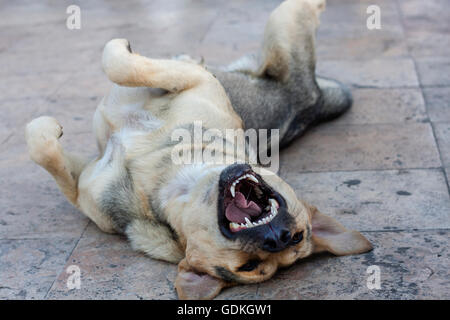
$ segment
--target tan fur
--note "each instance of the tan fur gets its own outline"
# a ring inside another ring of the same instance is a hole
[[[179,264],[179,273],[175,284],[180,298],[214,298],[222,288],[240,283],[253,283],[270,279],[279,267],[285,267],[312,253],[326,250],[338,255],[360,253],[371,249],[370,243],[357,231],[349,231],[337,222],[298,200],[297,195],[282,179],[257,166],[252,166],[253,170],[263,176],[266,183],[282,195],[286,200],[289,211],[295,220],[291,233],[304,232],[304,240],[280,252],[271,253],[225,238],[220,232],[217,219],[218,179],[225,165],[199,163],[191,165],[176,165],[169,160],[174,147],[169,142],[174,129],[201,120],[204,127],[223,131],[227,129],[243,129],[242,119],[235,112],[222,86],[216,78],[203,67],[194,63],[182,61],[150,59],[130,52],[128,40],[118,39],[109,42],[105,47],[102,61],[105,72],[114,85],[99,105],[94,116],[94,125],[100,156],[89,163],[64,152],[58,140],[62,134],[62,128],[54,118],[39,117],[27,125],[26,137],[31,158],[51,174],[66,197],[105,232],[120,232],[126,234],[133,248],[145,252],[151,257]],[[284,65],[281,57],[290,53],[292,33],[298,32],[285,16],[293,11],[300,12],[311,29],[303,32],[310,32],[318,25],[318,14],[324,7],[324,1],[304,0],[288,0],[275,10],[270,19],[266,31],[264,50],[266,55],[260,72],[267,72],[283,81],[290,69]],[[253,271],[238,271],[239,267],[252,259],[260,259],[260,263]],[[105,205],[115,211],[123,205],[125,213],[118,211],[115,217],[105,211]],[[233,161],[245,161],[245,150],[240,150]],[[277,51],[270,50],[276,41]],[[149,88],[164,89],[163,93]],[[313,234],[316,227],[320,232]]]
[[[258,75],[267,74],[272,77],[278,78],[282,82],[288,80],[290,67],[287,62],[291,60],[288,56],[294,51],[298,56],[293,58],[301,66],[302,60],[307,58],[315,53],[309,47],[302,47],[305,43],[298,43],[297,39],[304,39],[309,37],[313,37],[315,31],[319,24],[319,14],[323,9],[326,1],[319,1],[312,0],[308,1],[285,1],[271,13],[264,34],[262,63],[257,73]],[[294,50],[293,46],[298,46],[297,50]],[[290,18],[295,15],[295,19]]]

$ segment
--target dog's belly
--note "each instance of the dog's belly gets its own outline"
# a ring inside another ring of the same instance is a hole
[[[94,118],[94,124],[101,152],[101,156],[91,164],[80,177],[79,186],[83,206],[96,207],[95,211],[98,215],[97,220],[103,220],[117,231],[123,233],[132,220],[144,217],[152,217],[160,221],[164,220],[158,214],[158,200],[155,194],[166,181],[160,182],[176,167],[171,158],[172,148],[181,141],[172,137],[173,130],[182,129],[192,134],[195,122],[199,121],[202,128],[226,129],[231,128],[242,128],[242,121],[234,112],[229,104],[219,104],[214,101],[215,94],[203,90],[191,89],[175,94],[162,90],[143,87],[133,88],[113,85],[108,95],[101,101]]]
[[[126,127],[132,127],[141,126],[143,122],[148,121],[148,118],[160,120],[164,119],[165,112],[170,104],[174,96],[173,94],[168,94],[166,90],[143,87],[133,88],[115,85],[114,84],[110,91],[100,104],[99,108],[106,119],[112,131],[116,131]]]
[[[149,132],[145,131],[146,127],[124,127],[120,130],[112,134],[107,144],[105,151],[101,157],[91,162],[81,175],[79,179],[79,203],[83,210],[89,208],[89,212],[93,212],[95,216],[90,218],[115,231],[121,233],[125,233],[127,227],[133,220],[143,218],[154,218],[150,203],[150,197],[151,191],[157,181],[156,177],[161,174],[161,163],[168,162],[167,159],[161,160],[165,153],[160,151],[159,145],[150,142],[146,139]]]
[[[134,88],[113,85],[109,93],[102,101],[99,106],[102,114],[106,119],[110,128],[111,132],[117,131],[125,127],[134,127],[139,126],[139,122],[146,118],[158,119],[169,130],[183,124],[188,124],[197,121],[201,121],[203,126],[209,128],[221,129],[230,128],[242,128],[242,122],[231,106],[223,103],[219,104],[214,100],[215,95],[202,89],[192,89],[184,91],[180,93],[171,93],[164,90],[144,87]]]

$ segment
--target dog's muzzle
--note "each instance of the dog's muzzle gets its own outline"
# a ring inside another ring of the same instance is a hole
[[[265,182],[260,175],[256,174],[248,164],[233,164],[222,171],[219,182],[218,217],[219,227],[223,235],[229,239],[244,238],[248,238],[252,243],[256,243],[261,249],[272,252],[280,251],[284,249],[292,243],[292,236],[290,231],[290,226],[293,222],[292,218],[288,213],[286,203],[283,197]]]

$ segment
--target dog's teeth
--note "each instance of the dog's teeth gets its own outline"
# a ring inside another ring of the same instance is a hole
[[[271,209],[271,215],[274,216],[277,214],[277,209],[272,206]]]
[[[240,225],[236,223],[232,222],[229,224],[231,230],[236,230],[240,228]]]
[[[275,199],[270,198],[269,201],[269,202],[271,205],[272,206],[276,208],[279,208],[279,204],[278,203]]]
[[[235,184],[233,184],[230,189],[230,191],[232,195],[233,199],[235,196]]]
[[[249,174],[245,176],[247,176],[247,180],[248,179],[256,183],[260,183],[259,182],[255,176]]]
[[[252,222],[246,217],[245,216],[246,225],[249,227],[253,226]]]
[[[277,215],[278,211],[278,206],[279,208],[277,201],[273,199],[269,199],[269,201],[271,205],[271,207],[270,207],[272,219]]]

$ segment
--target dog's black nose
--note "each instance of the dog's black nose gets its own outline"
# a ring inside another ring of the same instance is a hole
[[[275,228],[276,229],[271,229],[271,232],[265,236],[264,242],[263,245],[263,250],[265,250],[271,252],[277,252],[282,250],[286,248],[290,243],[291,238],[291,234],[289,230],[282,228],[281,229]]]

